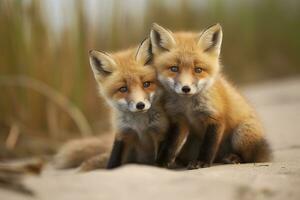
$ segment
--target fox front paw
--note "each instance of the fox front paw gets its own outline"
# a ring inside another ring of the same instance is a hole
[[[192,161],[188,164],[187,169],[188,169],[190,170],[202,168],[206,168],[211,166],[211,163],[209,163],[201,161]]]
[[[169,162],[165,164],[165,167],[169,169],[174,169],[178,168],[177,164],[175,163],[177,162]]]
[[[203,162],[200,164],[201,169],[202,168],[206,168],[211,167],[211,163]]]
[[[197,169],[201,167],[201,165],[200,161],[193,161],[189,162],[189,163],[187,167],[188,171],[189,170]]]

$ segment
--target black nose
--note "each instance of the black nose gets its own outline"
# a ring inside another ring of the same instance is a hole
[[[184,86],[183,85],[182,90],[184,93],[189,93],[191,89],[190,88],[189,86]]]
[[[140,110],[144,109],[145,105],[143,102],[138,102],[136,106],[137,109]]]

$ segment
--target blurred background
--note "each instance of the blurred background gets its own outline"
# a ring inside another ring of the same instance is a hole
[[[222,56],[225,71],[229,78],[238,85],[256,84],[269,79],[278,79],[290,76],[297,76],[300,72],[300,1],[296,0],[245,0],[241,1],[225,0],[86,0],[73,1],[69,0],[45,0],[41,1],[29,0],[0,0],[0,155],[0,161],[8,158],[25,157],[34,155],[51,154],[63,142],[70,138],[101,134],[110,131],[109,116],[109,111],[103,99],[98,96],[95,82],[88,63],[88,50],[93,49],[108,51],[113,51],[135,45],[144,39],[148,33],[152,23],[156,22],[172,30],[189,30],[198,31],[217,22],[222,23],[224,34]]]

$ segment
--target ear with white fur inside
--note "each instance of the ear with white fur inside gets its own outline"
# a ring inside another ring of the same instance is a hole
[[[106,53],[93,50],[92,50],[90,51],[89,52],[89,59],[91,67],[95,77],[98,78],[106,77],[112,73],[114,68],[115,68],[116,64],[112,57],[108,54]]]
[[[152,26],[151,33],[150,31],[150,36],[152,47],[153,54],[154,53],[158,53],[162,51],[168,51],[176,45],[176,42],[172,34],[172,32],[155,23]]]
[[[142,63],[144,65],[148,64],[150,61],[152,57],[151,45],[150,38],[146,38],[139,46],[136,53],[136,61]]]
[[[204,30],[200,36],[198,43],[198,46],[203,49],[203,51],[214,55],[218,57],[220,54],[223,33],[222,32],[222,28],[220,24],[216,24],[216,25],[211,26],[205,30]]]

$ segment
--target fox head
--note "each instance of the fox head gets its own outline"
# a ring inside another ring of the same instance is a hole
[[[153,62],[158,74],[158,78],[164,87],[180,95],[187,96],[191,96],[200,92],[211,84],[220,69],[219,59],[222,40],[222,27],[218,24],[214,25],[199,33],[191,33],[183,32],[173,33],[157,24],[153,24],[150,34],[152,48],[152,52],[154,57]]]
[[[118,110],[134,112],[145,112],[150,108],[155,96],[155,93],[157,89],[155,69],[148,64],[151,57],[149,50],[150,40],[146,38],[140,45],[137,50],[133,49],[128,50],[112,54],[91,50],[89,53],[90,64],[101,93],[106,99],[110,105],[118,109]]]

